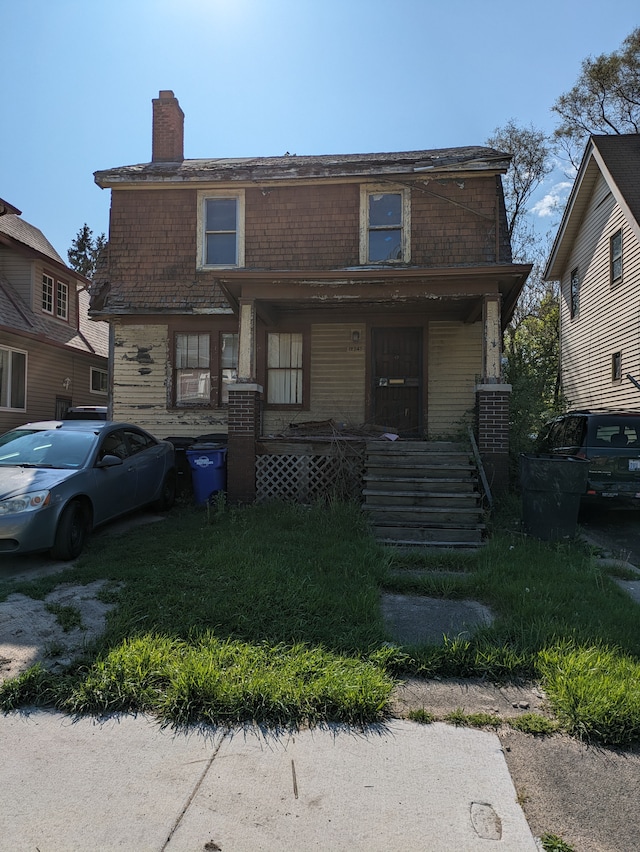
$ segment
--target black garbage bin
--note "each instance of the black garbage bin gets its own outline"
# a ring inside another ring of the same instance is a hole
[[[192,472],[193,492],[196,505],[205,505],[217,494],[226,490],[226,460],[227,448],[219,443],[196,443],[185,452]]]
[[[194,437],[174,436],[165,439],[173,444],[175,452],[176,474],[176,493],[180,496],[190,496],[193,492],[191,468],[187,459],[186,452],[196,441]]]
[[[581,497],[586,493],[589,461],[580,459],[545,454],[529,455],[522,454],[520,458],[520,471],[522,506],[522,518],[525,532],[539,539],[549,541],[573,538],[576,533]]]

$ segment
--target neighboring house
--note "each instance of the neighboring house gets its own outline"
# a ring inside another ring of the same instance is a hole
[[[501,182],[510,156],[486,147],[472,147],[398,153],[184,160],[183,151],[183,113],[171,90],[153,100],[152,162],[95,172],[96,184],[112,191],[107,269],[92,291],[92,314],[112,324],[114,417],[139,423],[160,437],[228,434],[228,491],[232,501],[251,501],[255,495],[256,448],[261,437],[277,435],[296,423],[303,434],[310,423],[326,422],[329,431],[393,432],[418,439],[467,437],[466,424],[476,425],[480,449],[494,480],[503,480],[507,470],[509,388],[501,381],[501,336],[531,267],[512,263]]]
[[[58,418],[68,406],[87,404],[108,404],[108,324],[89,320],[89,281],[68,267],[39,230],[21,218],[20,211],[0,200],[0,433],[28,421]]]
[[[545,280],[559,280],[561,289],[560,338],[562,390],[571,408],[640,408],[640,134],[627,135],[593,136],[589,141],[545,271]]]

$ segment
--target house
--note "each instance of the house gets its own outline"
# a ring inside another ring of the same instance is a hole
[[[66,408],[73,405],[106,405],[108,388],[108,324],[102,321],[96,322],[89,320],[89,281],[69,268],[41,232],[22,218],[18,209],[0,200],[0,434],[25,422],[60,417]]]
[[[640,134],[592,136],[588,143],[545,270],[545,280],[559,280],[561,297],[560,324],[561,379],[563,392],[571,408],[640,408],[640,348],[638,344],[640,284]]]
[[[501,380],[501,336],[531,267],[512,263],[501,182],[510,156],[483,146],[397,153],[202,159],[184,159],[184,115],[172,91],[161,91],[153,103],[152,162],[95,172],[96,184],[112,191],[107,269],[93,289],[91,314],[112,324],[114,417],[137,422],[161,437],[224,435],[228,438],[228,491],[231,501],[246,502],[256,498],[256,462],[270,436],[326,433],[345,435],[393,433],[422,440],[466,436],[468,424],[476,426],[480,450],[493,482],[504,482],[507,468],[509,387]]]

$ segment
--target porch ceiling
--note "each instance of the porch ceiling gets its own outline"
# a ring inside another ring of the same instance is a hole
[[[275,271],[225,270],[217,279],[235,312],[241,302],[255,302],[258,311],[268,323],[275,324],[280,316],[312,309],[347,311],[351,308],[369,313],[420,311],[468,322],[476,321],[481,317],[484,297],[501,295],[503,328],[509,322],[518,297],[531,268],[528,264],[430,269],[373,269],[313,270],[305,272]]]

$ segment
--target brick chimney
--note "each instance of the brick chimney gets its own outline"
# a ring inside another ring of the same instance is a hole
[[[172,90],[160,90],[158,99],[153,99],[152,162],[180,162],[184,160],[184,114]]]

